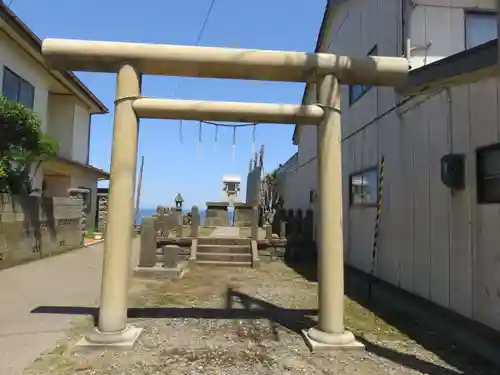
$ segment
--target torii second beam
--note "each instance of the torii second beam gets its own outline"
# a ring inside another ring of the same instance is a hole
[[[172,119],[220,121],[237,122],[248,122],[313,125],[319,123],[323,117],[324,113],[323,109],[315,105],[274,104],[264,103],[202,101],[147,98],[139,98],[134,100],[132,106],[138,117],[143,118],[153,118]]]

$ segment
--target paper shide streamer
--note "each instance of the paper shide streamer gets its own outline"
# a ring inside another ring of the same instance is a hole
[[[202,143],[202,121],[200,121],[199,124],[199,135],[197,151],[197,155],[199,155],[199,153]]]
[[[219,125],[215,126],[215,132],[214,149],[214,153],[216,153],[218,138],[218,134],[219,126],[217,126]]]
[[[181,144],[184,144],[183,129],[183,121],[182,118],[179,122],[179,136]]]
[[[232,153],[232,161],[234,161],[235,152],[236,142],[236,127],[233,127],[233,136]]]
[[[255,151],[255,141],[256,125],[258,124],[254,124],[253,126],[252,135],[252,140],[251,151],[251,155],[253,155]]]
[[[256,133],[256,128],[259,123],[254,123],[236,124],[238,125],[219,123],[207,121],[199,121],[198,139],[197,154],[198,156],[201,149],[202,143],[202,125],[204,124],[211,125],[215,127],[214,143],[214,154],[217,149],[218,139],[219,127],[228,127],[232,128],[233,132],[232,139],[232,160],[234,161],[236,145],[236,132],[237,128],[244,127],[253,127],[252,132],[252,140],[251,151],[253,155],[255,149]],[[179,128],[179,134],[180,140],[182,144],[184,143],[183,138],[183,123],[180,119]]]

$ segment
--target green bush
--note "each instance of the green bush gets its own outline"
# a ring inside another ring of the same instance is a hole
[[[4,96],[0,94],[0,192],[5,192],[13,194],[28,194],[32,192],[31,169],[34,165],[36,171],[42,162],[54,157],[58,154],[59,147],[57,140],[45,134],[41,130],[41,121],[33,111],[27,108],[22,104],[17,102],[11,101]]]

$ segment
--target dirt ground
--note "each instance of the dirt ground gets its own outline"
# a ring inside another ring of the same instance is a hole
[[[429,328],[425,323],[406,316],[392,316],[391,321],[404,320],[407,330],[403,332],[383,320],[353,300],[346,297],[346,324],[366,346],[365,351],[310,354],[299,331],[314,325],[317,305],[316,283],[308,280],[281,262],[261,264],[261,269],[239,268],[192,268],[181,280],[133,280],[130,297],[132,307],[129,312],[131,324],[145,328],[133,351],[115,352],[107,350],[93,351],[74,351],[74,344],[92,324],[90,317],[77,317],[67,339],[55,348],[46,352],[25,371],[25,375],[58,374],[100,375],[197,374],[314,374],[332,375],[426,374],[441,375],[464,374],[473,375],[496,374],[500,371],[457,346],[442,333]],[[386,319],[391,310],[390,306],[386,306]]]

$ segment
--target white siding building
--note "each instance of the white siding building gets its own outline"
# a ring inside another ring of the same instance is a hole
[[[399,90],[362,86],[343,86],[341,90],[345,260],[351,265],[368,273],[371,265],[380,161],[384,156],[385,166],[380,233],[376,272],[377,277],[499,331],[500,329],[500,152],[500,87],[494,71],[497,63],[497,43],[491,39],[497,39],[496,0],[352,0],[329,2],[317,44],[317,51],[357,56],[373,54],[385,56],[406,56],[412,68],[407,86]],[[298,146],[298,168],[287,178],[295,191],[286,207],[308,209],[309,191],[316,189],[316,128],[312,126],[296,127],[294,141]],[[464,188],[451,189],[442,182],[442,157],[452,153],[464,162]],[[304,103],[315,103],[314,84],[306,88]]]
[[[42,130],[59,140],[60,148],[60,158],[45,163],[37,170],[33,180],[33,187],[42,191],[45,196],[68,196],[68,188],[85,188],[90,190],[89,210],[87,220],[91,228],[95,217],[95,202],[97,190],[97,180],[109,178],[108,173],[89,165],[89,155],[91,115],[107,113],[107,108],[73,73],[50,70],[47,66],[41,54],[41,42],[9,8],[0,2],[0,91],[9,99],[19,101],[36,112],[42,123]]]

